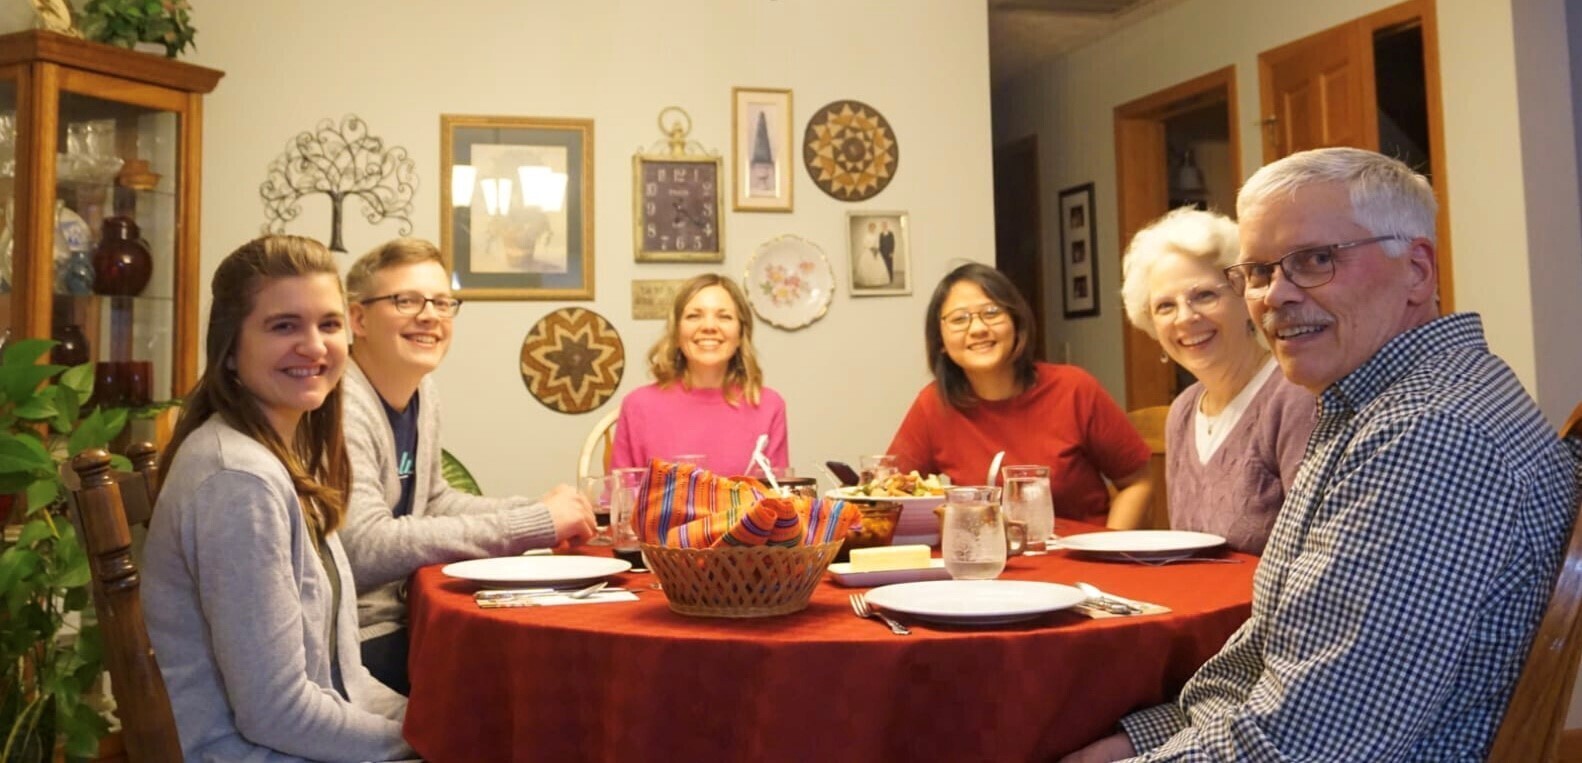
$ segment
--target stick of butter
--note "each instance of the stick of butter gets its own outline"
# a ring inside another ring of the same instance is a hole
[[[849,554],[851,572],[867,572],[903,569],[926,568],[931,565],[931,548],[925,544],[852,549]]]

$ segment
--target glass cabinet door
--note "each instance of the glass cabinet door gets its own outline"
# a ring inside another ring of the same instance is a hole
[[[63,365],[95,363],[95,404],[136,408],[171,398],[175,365],[176,255],[178,242],[179,114],[64,90],[60,91],[54,168],[53,231],[45,239],[51,241],[51,335],[57,342],[50,360]]]

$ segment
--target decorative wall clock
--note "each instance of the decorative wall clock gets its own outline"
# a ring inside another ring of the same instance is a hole
[[[898,145],[892,127],[877,110],[859,101],[841,100],[826,105],[813,115],[806,128],[803,144],[804,162],[814,183],[827,194],[841,201],[863,201],[880,193],[894,177],[898,164]]]
[[[572,414],[593,410],[611,398],[618,387],[624,372],[624,346],[618,332],[603,316],[582,308],[563,308],[550,313],[535,324],[524,339],[520,354],[520,373],[530,394],[547,407],[558,412]]]
[[[634,158],[634,239],[637,262],[722,262],[724,253],[720,193],[722,160],[717,153],[704,150],[699,143],[686,139],[691,129],[690,115],[678,107],[669,107],[660,113],[659,123],[667,138]],[[673,117],[667,128],[666,115]]]

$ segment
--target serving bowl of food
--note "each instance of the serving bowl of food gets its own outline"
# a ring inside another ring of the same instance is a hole
[[[944,502],[944,490],[951,485],[947,475],[936,474],[925,477],[913,471],[905,474],[894,474],[868,483],[838,488],[826,493],[826,497],[843,499],[861,507],[891,505],[900,513],[890,537],[885,543],[872,545],[938,544],[940,539],[939,524],[932,510]],[[864,513],[864,524],[868,524],[868,516]]]
[[[836,563],[849,561],[850,551],[855,548],[865,548],[891,545],[903,508],[900,504],[890,501],[872,502],[854,502],[861,516],[861,525],[849,530],[835,559]]]

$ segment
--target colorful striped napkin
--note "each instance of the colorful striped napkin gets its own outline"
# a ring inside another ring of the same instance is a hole
[[[861,524],[861,513],[844,501],[779,495],[756,479],[731,480],[690,464],[675,464],[656,459],[651,462],[647,478],[636,500],[635,523],[641,542],[684,548],[712,548],[724,546],[782,546],[816,545],[843,539],[850,528]]]

